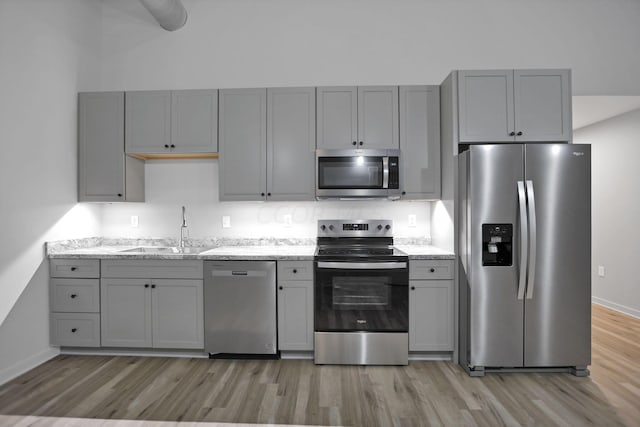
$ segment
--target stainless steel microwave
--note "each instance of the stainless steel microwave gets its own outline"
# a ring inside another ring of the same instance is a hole
[[[396,199],[400,197],[400,191],[399,150],[375,149],[357,149],[335,150],[317,149],[316,154],[316,199],[336,198],[345,199],[382,198]]]

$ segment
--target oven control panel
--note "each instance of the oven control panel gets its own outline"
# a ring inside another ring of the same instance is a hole
[[[392,220],[318,220],[318,237],[392,237],[393,228],[392,225]]]

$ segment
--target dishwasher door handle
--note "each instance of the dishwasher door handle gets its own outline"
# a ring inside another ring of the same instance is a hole
[[[211,270],[211,277],[237,277],[241,278],[248,277],[266,277],[268,273],[267,271],[259,270]]]

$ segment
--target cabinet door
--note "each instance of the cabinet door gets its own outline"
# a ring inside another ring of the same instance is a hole
[[[488,142],[513,142],[515,138],[513,84],[513,70],[488,70],[484,71],[458,71],[459,117],[459,139],[461,143]]]
[[[553,141],[562,142],[571,140],[572,127],[570,70],[515,70],[514,77],[515,122],[516,141],[522,142],[537,141]]]
[[[228,89],[219,91],[219,201],[241,201],[266,200],[266,89]]]
[[[279,283],[277,305],[278,303],[278,348],[281,350],[313,350],[313,281],[287,281]]]
[[[204,349],[203,300],[203,280],[155,279],[151,283],[151,295],[153,334],[153,348],[173,348]]]
[[[79,116],[79,192],[78,201],[97,202],[125,201],[124,124],[124,92],[105,92],[103,93],[80,93],[78,98]]]
[[[342,149],[353,148],[356,141],[358,128],[357,123],[358,118],[357,111],[357,87],[317,87],[317,148],[328,149]]]
[[[453,282],[449,280],[430,280],[418,281],[410,280],[409,308],[409,351],[453,351]]]
[[[140,279],[101,279],[101,334],[103,347],[152,347],[152,342],[150,280]]]
[[[267,96],[268,103],[267,111],[267,200],[315,200],[315,194],[315,88],[274,88],[268,89]]]
[[[125,145],[126,153],[169,153],[171,149],[171,134],[170,130],[171,122],[171,91],[143,91],[141,92],[126,92],[126,109],[125,124],[126,134]]]
[[[400,185],[402,189],[402,198],[406,200],[425,199],[439,199],[441,194],[440,123],[440,113],[439,86],[404,86],[399,88],[400,94],[400,149],[401,157],[400,162],[402,174]]]
[[[398,112],[398,86],[371,86],[371,87],[358,87],[358,147],[370,149],[378,149],[382,148],[399,149]]]
[[[218,101],[218,90],[183,90],[171,92],[171,143],[175,146],[172,151],[182,153],[205,153],[218,151],[217,137]]]

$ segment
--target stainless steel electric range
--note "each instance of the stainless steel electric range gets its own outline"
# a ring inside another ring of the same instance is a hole
[[[314,358],[316,364],[397,365],[408,365],[408,303],[409,281],[408,256],[393,246],[393,226],[391,220],[318,220],[317,248],[314,265],[315,287]]]

